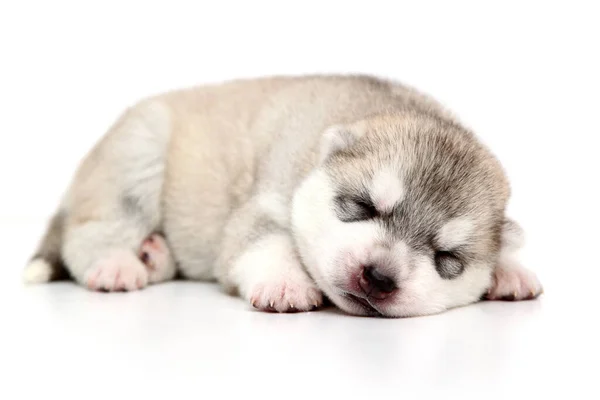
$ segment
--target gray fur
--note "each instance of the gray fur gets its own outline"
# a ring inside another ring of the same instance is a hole
[[[376,216],[383,228],[397,240],[405,240],[416,249],[432,254],[438,250],[459,250],[464,260],[491,261],[498,250],[500,243],[500,234],[505,223],[504,210],[509,193],[508,183],[501,173],[501,166],[474,137],[472,133],[458,125],[435,116],[417,115],[419,123],[413,131],[401,125],[388,127],[393,132],[373,130],[364,135],[351,146],[333,155],[327,162],[327,166],[341,196],[360,195],[364,201],[369,202],[369,182],[382,160],[391,160],[401,166],[406,193],[402,202],[388,215]],[[464,245],[461,249],[439,249],[435,241],[435,234],[446,221],[464,215],[479,215],[478,236],[472,241],[477,250]],[[394,161],[398,154],[411,154],[407,158]]]

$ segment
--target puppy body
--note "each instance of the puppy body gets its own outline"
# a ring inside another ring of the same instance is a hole
[[[401,316],[429,314],[476,301],[489,290],[496,298],[511,295],[516,299],[535,297],[542,290],[536,278],[517,265],[507,253],[516,227],[503,216],[510,189],[499,162],[457,120],[432,99],[402,85],[368,76],[306,76],[243,80],[167,93],[145,100],[128,110],[84,159],[34,259],[25,272],[27,281],[46,281],[59,277],[65,268],[75,280],[93,289],[130,290],[173,278],[177,272],[187,279],[218,280],[229,292],[236,292],[260,309],[282,311],[308,310],[321,305],[323,291],[337,305],[350,313]],[[156,231],[163,234],[148,241]]]

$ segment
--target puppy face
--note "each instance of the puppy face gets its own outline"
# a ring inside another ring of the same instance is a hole
[[[453,124],[433,118],[408,115],[404,117],[379,118],[358,123],[352,126],[331,128],[324,136],[321,166],[306,179],[296,193],[293,204],[292,223],[300,254],[308,270],[326,295],[340,308],[352,314],[398,317],[430,314],[477,301],[491,284],[491,274],[501,247],[502,230],[505,225],[504,212],[509,193],[508,185],[498,162],[470,133]]]

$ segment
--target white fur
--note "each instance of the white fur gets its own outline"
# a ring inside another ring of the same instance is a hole
[[[30,284],[35,284],[49,282],[51,277],[52,272],[52,268],[50,264],[46,261],[42,259],[34,259],[27,265],[23,273],[23,279],[25,283]]]
[[[275,192],[267,192],[259,195],[257,200],[260,208],[276,222],[281,226],[285,226],[289,225],[289,209],[286,203],[286,199],[281,195]]]
[[[413,259],[414,265],[410,274],[394,305],[388,311],[395,316],[410,316],[434,314],[455,307],[475,302],[479,299],[484,289],[489,286],[491,279],[489,269],[481,266],[472,265],[456,278],[451,280],[440,278],[431,259],[423,256],[418,256]]]
[[[443,250],[451,250],[467,242],[473,233],[475,226],[471,219],[467,217],[458,217],[447,222],[439,231],[437,237],[437,243]]]
[[[393,245],[389,252],[389,256],[393,261],[394,266],[397,271],[396,276],[398,280],[402,280],[407,278],[410,273],[411,267],[410,263],[412,262],[412,253],[410,247],[403,241],[399,241]]]
[[[396,205],[401,202],[404,196],[405,192],[404,188],[397,171],[392,168],[383,168],[378,170],[372,181],[371,188],[371,194],[375,206],[379,211],[386,212],[391,212]]]
[[[502,233],[502,254],[513,254],[519,251],[523,246],[525,242],[525,237],[524,232],[521,226],[515,222],[509,219],[507,219],[504,225]]]
[[[147,200],[139,205],[144,205],[142,212],[155,218],[151,223],[156,226],[160,217],[160,196],[164,180],[163,174],[165,167],[165,160],[172,128],[170,112],[166,105],[158,101],[139,104],[131,117],[127,118],[121,129],[126,133],[121,134],[119,142],[114,145],[114,152],[122,152],[121,163],[119,167],[122,190],[128,195]],[[131,157],[132,149],[135,149],[135,157]]]
[[[378,257],[375,253],[377,249],[377,240],[380,236],[379,227],[371,222],[344,223],[336,217],[331,204],[334,191],[326,174],[321,171],[315,171],[307,178],[296,192],[293,200],[292,217],[292,225],[295,233],[299,252],[306,267],[318,284],[340,307],[344,308],[345,301],[341,295],[349,282],[359,272],[360,268]],[[355,313],[359,312],[350,305],[344,310]]]
[[[272,234],[264,237],[248,247],[233,265],[230,278],[237,284],[241,295],[259,309],[266,309],[271,308],[279,312],[287,311],[291,309],[306,310],[319,306],[322,302],[321,292],[303,270],[299,260],[296,255],[291,238],[284,234]]]

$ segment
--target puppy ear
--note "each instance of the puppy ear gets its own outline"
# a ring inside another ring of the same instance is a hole
[[[506,255],[517,252],[523,246],[525,241],[524,232],[521,226],[515,221],[509,218],[505,218],[502,229],[501,244],[501,252]]]
[[[324,132],[321,143],[320,154],[320,162],[322,163],[334,154],[349,147],[355,143],[359,136],[355,129],[340,125],[336,125],[329,128]]]

